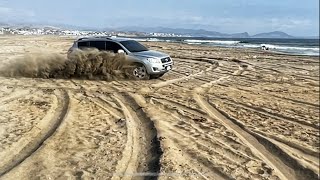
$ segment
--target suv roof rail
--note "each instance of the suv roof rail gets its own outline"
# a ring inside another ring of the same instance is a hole
[[[88,37],[81,37],[83,38],[79,38],[77,41],[83,40],[84,39],[88,39]]]
[[[95,36],[95,38],[103,38],[107,39],[112,40],[110,36]]]
[[[92,37],[82,37],[76,40],[78,41],[85,40],[83,39],[97,38],[102,38],[110,40],[112,40],[110,36],[96,36]]]

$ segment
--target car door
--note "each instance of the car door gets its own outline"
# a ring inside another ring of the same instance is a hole
[[[123,50],[123,48],[118,44],[114,42],[110,41],[106,41],[106,51],[111,51],[109,52],[117,53],[119,49]]]

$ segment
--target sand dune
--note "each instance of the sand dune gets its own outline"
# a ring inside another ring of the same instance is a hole
[[[112,66],[106,63],[103,71],[93,67],[95,63],[89,67],[88,62],[97,62],[101,66],[103,59],[110,59],[109,63],[116,61],[121,63],[124,57],[96,52],[79,57],[77,63],[81,62],[84,68],[77,71],[66,58],[66,51],[72,43],[73,39],[50,36],[0,36],[1,45],[0,50],[0,114],[0,179],[191,179],[319,179],[319,59],[315,57],[278,55],[253,50],[211,47],[158,42],[146,42],[145,46],[171,54],[175,62],[174,70],[160,78],[147,81],[133,81],[122,73],[122,63]]]

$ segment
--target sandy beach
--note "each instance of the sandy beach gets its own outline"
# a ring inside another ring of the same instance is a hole
[[[122,78],[111,80],[96,80],[88,78],[36,78],[24,77],[22,70],[27,64],[19,64],[19,73],[0,75],[0,180],[33,179],[189,179],[288,179],[318,179],[320,175],[319,168],[320,137],[319,108],[319,57],[282,55],[253,49],[225,48],[162,42],[142,42],[149,48],[170,54],[174,61],[174,69],[157,80],[137,81]],[[27,56],[34,57],[38,62],[49,57],[66,57],[67,50],[73,44],[74,38],[51,36],[0,36],[0,69],[5,72],[18,58],[21,63]]]

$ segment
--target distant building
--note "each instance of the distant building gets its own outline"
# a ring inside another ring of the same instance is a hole
[[[153,33],[135,32],[130,32],[116,31],[112,32],[100,31],[91,31],[71,30],[63,30],[58,28],[46,27],[41,28],[27,27],[16,27],[18,28],[10,27],[4,27],[0,29],[0,35],[4,34],[8,34],[29,35],[49,35],[70,36],[111,36],[113,35],[123,37],[142,37],[146,36],[148,37],[152,36],[153,37],[178,37],[182,35],[177,35],[173,33],[161,33],[157,32]]]

